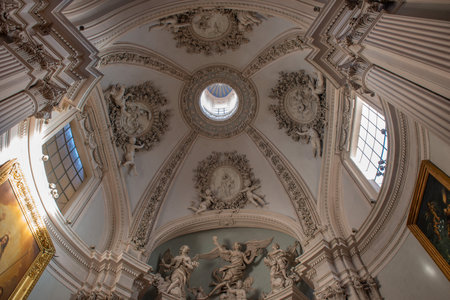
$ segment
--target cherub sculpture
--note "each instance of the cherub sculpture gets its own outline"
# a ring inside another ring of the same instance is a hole
[[[315,129],[311,127],[306,132],[302,132],[298,131],[296,133],[300,136],[308,136],[309,138],[309,142],[313,148],[313,153],[314,157],[317,157],[318,153],[321,157],[322,155],[322,150],[321,141],[319,133]]]
[[[252,263],[259,254],[260,251],[271,243],[273,238],[260,241],[249,241],[245,243],[246,248],[245,252],[241,251],[241,246],[239,243],[235,242],[232,249],[227,249],[223,246],[219,244],[216,236],[213,236],[213,242],[216,247],[209,253],[199,255],[198,258],[205,259],[214,259],[220,256],[221,258],[230,263],[230,264],[215,270],[212,275],[215,280],[212,284],[215,286],[208,296],[218,293],[226,292],[229,288],[229,287],[236,288],[237,282],[244,280],[244,272],[247,266]],[[247,278],[246,280],[251,280],[251,278]]]
[[[191,206],[188,208],[192,210],[196,213],[194,214],[199,214],[209,209],[211,205],[215,202],[214,198],[210,189],[206,189],[205,192],[205,194],[201,194],[200,192],[201,201],[198,206],[199,207]],[[195,203],[191,204],[194,205],[194,204]]]
[[[245,186],[243,190],[241,190],[241,193],[245,193],[248,201],[252,202],[255,206],[259,207],[263,207],[266,203],[263,198],[263,197],[259,195],[254,192],[255,190],[260,188],[261,186],[258,184],[253,184],[252,186],[252,182],[248,179],[244,180],[244,186]]]
[[[129,137],[128,141],[124,146],[124,159],[120,164],[120,166],[129,166],[129,172],[128,172],[131,176],[131,171],[133,171],[133,175],[136,176],[138,175],[136,168],[135,161],[135,153],[136,149],[140,149],[144,147],[144,145],[136,145],[136,138],[134,137]]]
[[[120,108],[121,113],[126,113],[126,102],[127,100],[130,96],[130,94],[124,95],[125,91],[125,87],[124,86],[119,84],[111,85],[105,93],[105,96],[110,98],[113,103]]]
[[[162,258],[161,261],[160,266],[166,269],[172,270],[169,279],[169,285],[162,291],[171,295],[179,297],[186,297],[186,285],[189,281],[190,275],[195,268],[198,267],[199,263],[196,259],[192,260],[188,255],[190,249],[186,244],[180,247],[179,253],[180,254],[173,258],[169,251],[166,251],[165,255],[166,259]],[[166,260],[170,260],[167,263]]]
[[[295,265],[295,259],[298,255],[297,248],[299,244],[297,241],[295,244],[287,248],[287,250],[280,249],[279,244],[275,243],[272,246],[272,250],[268,253],[266,258],[264,258],[264,263],[270,268],[271,286],[272,290],[271,293],[274,293],[288,286],[292,285],[293,282],[298,280],[298,276],[289,270]]]

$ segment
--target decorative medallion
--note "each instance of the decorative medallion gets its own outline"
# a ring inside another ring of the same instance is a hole
[[[286,127],[286,133],[296,141],[304,143],[310,143],[313,147],[314,156],[322,155],[322,147],[324,132],[326,125],[326,110],[327,110],[324,91],[325,91],[323,78],[322,74],[318,74],[318,80],[313,79],[302,70],[298,72],[281,72],[277,85],[273,88],[270,97],[274,99],[278,100],[278,104],[270,105],[269,109],[274,113],[280,129]]]
[[[258,207],[266,205],[264,198],[254,192],[260,188],[259,180],[254,178],[253,172],[245,155],[239,154],[236,151],[232,152],[214,152],[204,160],[200,162],[198,166],[194,171],[195,188],[200,192],[200,200],[198,204],[194,202],[190,208],[198,214],[206,210],[231,209],[243,208],[249,202]]]
[[[115,144],[119,147],[124,147],[130,143],[130,139],[140,146],[136,150],[137,152],[141,148],[149,150],[158,142],[167,129],[169,112],[168,110],[161,110],[161,107],[167,103],[167,99],[148,81],[143,84],[126,88],[120,84],[112,85],[104,92],[109,105],[109,114],[113,131]]]
[[[253,12],[220,8],[206,9],[198,8],[181,14],[173,15],[160,19],[158,23],[150,26],[149,31],[153,28],[163,28],[171,32],[177,42],[177,47],[186,47],[188,53],[203,53],[207,55],[225,53],[227,49],[237,50],[241,45],[250,41],[244,36],[246,32],[252,31],[254,25],[259,25],[264,17],[258,14]]]
[[[257,96],[255,88],[249,79],[245,78],[237,71],[225,66],[212,66],[197,71],[185,85],[181,93],[180,106],[183,116],[187,123],[196,131],[203,135],[214,138],[226,138],[240,133],[254,118],[256,114],[257,104]],[[206,90],[209,100],[221,106],[221,99],[229,101],[235,93],[237,101],[232,103],[236,103],[236,106],[229,106],[224,101],[223,106],[225,117],[212,111],[213,106],[202,106],[201,99]],[[218,92],[220,90],[222,93],[226,88],[229,93],[225,95]],[[220,85],[221,89],[214,89]]]

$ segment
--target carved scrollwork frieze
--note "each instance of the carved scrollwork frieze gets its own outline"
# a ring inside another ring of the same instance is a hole
[[[136,218],[136,227],[133,231],[132,242],[138,250],[144,248],[147,243],[157,215],[163,200],[167,193],[169,187],[181,163],[184,159],[197,136],[197,132],[191,131],[181,142],[165,163],[158,174],[153,180],[149,189],[147,189],[143,197],[145,199],[145,203],[141,208],[142,213]]]
[[[143,66],[153,69],[160,72],[165,73],[174,77],[181,80],[188,80],[190,76],[188,72],[183,70],[175,64],[165,59],[154,53],[150,52],[142,53],[139,51],[130,47],[123,48],[113,49],[102,55],[99,62],[99,66],[104,66],[112,64],[131,64]]]
[[[278,103],[269,106],[270,111],[274,114],[280,129],[286,129],[286,134],[294,140],[304,143],[310,143],[313,147],[314,156],[322,156],[322,147],[325,130],[327,124],[326,117],[327,106],[326,103],[324,81],[320,73],[318,79],[314,79],[302,70],[296,72],[281,72],[277,85],[273,88],[270,97],[276,100]]]
[[[312,216],[316,213],[310,211],[314,208],[307,202],[311,202],[298,179],[293,173],[290,168],[281,157],[277,150],[273,148],[269,142],[257,131],[253,127],[248,127],[246,131],[256,145],[275,171],[280,181],[284,187],[295,208],[299,220],[302,226],[305,236],[309,237],[313,237],[318,228],[318,223],[314,220],[318,219]]]
[[[298,33],[290,34],[282,39],[277,41],[270,45],[259,54],[255,59],[251,61],[249,65],[244,69],[242,73],[244,77],[250,77],[270,63],[283,56],[296,51],[299,51],[308,47],[305,42],[303,37]]]
[[[264,17],[254,12],[221,8],[215,8],[209,9],[197,8],[186,12],[170,16],[160,19],[156,24],[150,25],[149,30],[153,30],[153,28],[162,28],[171,32],[177,42],[177,47],[185,47],[188,53],[202,53],[206,55],[218,54],[222,54],[229,50],[236,50],[243,44],[250,42],[245,34],[261,23]]]

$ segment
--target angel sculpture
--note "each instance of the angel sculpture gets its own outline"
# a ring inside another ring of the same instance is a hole
[[[298,255],[297,248],[299,244],[297,241],[295,244],[287,248],[287,250],[280,249],[279,244],[275,243],[272,246],[272,251],[269,252],[266,258],[264,258],[264,263],[270,268],[270,272],[272,293],[274,293],[288,286],[292,285],[293,282],[298,280],[296,274],[290,273],[290,269],[295,263],[295,259]]]
[[[166,269],[173,270],[170,276],[170,282],[167,288],[163,291],[171,295],[179,297],[186,297],[186,285],[189,281],[190,275],[192,272],[199,264],[197,260],[192,260],[188,255],[190,249],[186,244],[180,247],[179,256],[173,257],[171,256],[170,251],[166,252],[164,256],[170,261],[166,262],[164,258],[161,259],[160,267],[161,266]]]
[[[263,198],[263,197],[255,193],[254,191],[262,186],[255,184],[252,185],[252,183],[249,179],[245,179],[244,182],[245,188],[239,192],[246,194],[246,198],[256,206],[258,207],[262,207],[267,204],[266,203]]]
[[[213,275],[215,282],[213,282],[214,288],[209,294],[210,296],[216,293],[226,292],[231,287],[236,288],[237,282],[243,280],[245,268],[252,263],[259,254],[260,251],[271,243],[273,238],[260,241],[249,241],[245,243],[246,247],[245,252],[241,251],[241,246],[239,243],[235,242],[231,251],[218,243],[217,236],[213,236],[213,241],[216,247],[211,252],[197,256],[198,258],[205,259],[212,259],[220,257],[231,264],[227,265],[218,269],[214,270]],[[244,282],[247,284],[253,279],[247,278]]]

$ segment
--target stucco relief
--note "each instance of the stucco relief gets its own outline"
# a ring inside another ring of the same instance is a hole
[[[168,128],[168,121],[169,111],[161,108],[167,103],[167,99],[162,95],[160,91],[153,87],[152,82],[146,82],[140,85],[128,87],[118,84],[112,85],[104,91],[105,98],[109,105],[109,114],[112,126],[116,146],[125,148],[130,142],[130,137],[135,139],[134,144],[141,145],[134,150],[138,151],[141,148],[149,150],[157,143]]]
[[[246,156],[235,152],[214,152],[205,159],[199,163],[198,167],[194,171],[194,180],[196,189],[199,191],[199,203],[193,202],[190,208],[197,214],[207,210],[236,209],[245,207],[249,202],[258,207],[262,207],[267,204],[263,196],[255,191],[260,188],[259,180],[254,177],[252,169]]]
[[[273,88],[270,97],[277,100],[277,104],[270,105],[269,109],[274,113],[280,129],[285,128],[287,134],[293,139],[302,143],[307,143],[312,145],[315,158],[322,155],[322,147],[326,124],[326,112],[327,108],[326,104],[324,82],[323,76],[319,73],[317,79],[314,79],[302,70],[298,72],[281,72],[277,85]]]
[[[215,8],[209,9],[197,8],[184,13],[173,15],[160,19],[156,24],[152,24],[149,29],[161,28],[171,32],[177,42],[177,47],[186,47],[188,53],[202,53],[206,55],[218,54],[222,54],[229,50],[237,50],[242,44],[250,42],[246,36],[245,38],[245,33],[253,30],[253,27],[259,25],[265,17],[253,12],[220,8]]]

